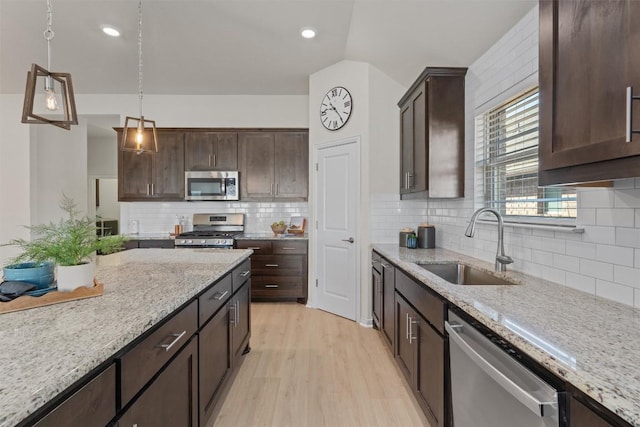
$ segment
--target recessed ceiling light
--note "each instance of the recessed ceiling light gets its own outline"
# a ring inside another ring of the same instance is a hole
[[[311,27],[305,27],[301,29],[301,33],[300,33],[303,38],[310,39],[315,37],[317,33],[316,29]]]
[[[119,37],[120,35],[120,31],[114,27],[106,25],[104,25],[100,27],[104,33],[112,37]]]

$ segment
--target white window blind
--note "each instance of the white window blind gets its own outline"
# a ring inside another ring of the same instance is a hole
[[[537,88],[521,95],[489,111],[477,118],[478,160],[484,185],[484,202],[486,206],[496,209],[504,216],[534,218],[576,218],[576,194],[574,188],[564,187],[538,187],[538,139],[539,135],[538,118],[538,92]]]

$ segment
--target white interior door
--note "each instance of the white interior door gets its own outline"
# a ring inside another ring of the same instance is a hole
[[[360,183],[359,139],[353,139],[318,148],[317,153],[318,174],[317,181],[317,223],[316,246],[318,279],[317,290],[317,306],[321,309],[356,321],[359,294],[358,277],[358,257],[359,249],[358,236],[359,195]]]

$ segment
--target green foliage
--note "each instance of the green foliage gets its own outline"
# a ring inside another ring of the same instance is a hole
[[[51,261],[62,266],[80,265],[88,261],[96,251],[106,254],[120,250],[127,238],[121,235],[99,237],[97,233],[98,229],[95,220],[87,217],[79,217],[80,212],[77,208],[77,204],[70,198],[64,194],[59,207],[68,214],[68,218],[62,219],[56,223],[52,222],[45,224],[28,227],[34,236],[33,240],[15,239],[10,241],[8,245],[18,246],[24,251],[12,262],[35,261],[33,262]]]

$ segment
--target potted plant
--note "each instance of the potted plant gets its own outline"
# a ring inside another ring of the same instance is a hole
[[[64,194],[59,207],[67,213],[68,217],[56,222],[28,227],[34,236],[33,240],[17,239],[12,240],[7,244],[19,247],[24,251],[12,261],[18,263],[25,261],[37,263],[49,261],[57,265],[57,285],[59,291],[71,291],[80,286],[93,286],[93,281],[95,266],[93,258],[97,251],[103,254],[111,253],[122,249],[123,243],[127,240],[125,236],[119,235],[99,237],[97,232],[98,228],[94,220],[85,216],[81,217],[76,203],[70,198]]]

